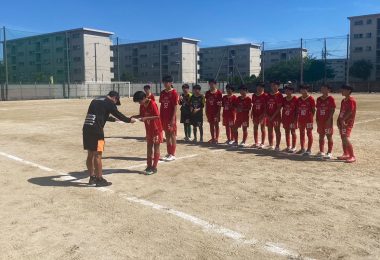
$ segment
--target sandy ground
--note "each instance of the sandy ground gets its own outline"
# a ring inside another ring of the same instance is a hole
[[[262,245],[266,242],[272,242],[298,252],[301,260],[304,256],[319,259],[380,259],[380,164],[378,158],[380,143],[378,132],[380,128],[380,112],[379,95],[356,94],[358,105],[357,124],[353,130],[352,139],[359,162],[353,164],[346,164],[335,161],[327,162],[263,150],[243,149],[228,149],[225,145],[211,146],[179,142],[177,157],[194,155],[194,157],[160,165],[158,174],[150,177],[139,174],[145,162],[144,128],[142,124],[127,125],[108,123],[106,127],[106,150],[104,154],[104,169],[113,171],[105,177],[114,183],[111,187],[114,193],[102,192],[76,182],[60,181],[54,172],[49,172],[0,156],[0,237],[0,259],[247,259],[284,259],[285,257],[265,251]],[[86,154],[82,147],[81,128],[90,100],[47,100],[39,101],[0,102],[0,151],[52,168],[87,182],[84,162]],[[133,196],[175,209],[238,232],[259,241],[251,246],[239,243],[222,235],[203,231],[201,227],[170,214],[128,201],[124,196]],[[120,110],[130,115],[137,113],[138,106],[124,98]],[[334,154],[338,156],[341,152],[339,136],[335,134]],[[318,149],[317,136],[315,132],[314,154]],[[180,126],[178,140],[183,139],[183,130]],[[207,123],[205,129],[205,141],[209,138]],[[248,137],[252,143],[252,126]],[[160,153],[166,152],[164,144]],[[336,96],[338,106],[341,97]]]

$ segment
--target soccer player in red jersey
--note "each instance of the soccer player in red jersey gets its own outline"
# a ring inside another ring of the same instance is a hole
[[[160,156],[160,145],[163,141],[162,128],[158,108],[154,100],[147,98],[146,94],[142,91],[137,91],[133,97],[133,101],[140,104],[140,111],[139,116],[145,124],[146,133],[147,149],[147,167],[145,171],[146,175],[157,173],[157,167]]]
[[[171,76],[163,76],[163,82],[165,89],[161,91],[159,102],[161,103],[160,110],[160,116],[163,129],[165,133],[167,146],[167,155],[162,159],[165,161],[171,161],[175,160],[176,142],[177,127],[176,122],[176,115],[179,99],[177,91],[172,87],[173,79]]]
[[[227,83],[226,88],[227,95],[224,95],[222,99],[223,115],[223,126],[225,126],[227,139],[226,144],[230,145],[234,143],[233,138],[233,128],[235,124],[236,116],[236,110],[234,106],[235,103],[237,99],[237,97],[233,94],[234,90],[233,86],[232,86],[228,84]]]
[[[353,88],[348,85],[343,85],[341,88],[342,95],[344,98],[341,103],[340,113],[338,119],[337,123],[340,133],[342,141],[343,151],[343,155],[337,158],[339,160],[343,160],[348,163],[356,162],[356,158],[354,154],[353,147],[349,139],[354,124],[356,113],[356,103],[355,99],[351,95]]]
[[[210,125],[211,140],[208,141],[208,143],[218,144],[219,134],[219,129],[220,115],[222,103],[222,93],[221,91],[217,89],[217,84],[216,80],[209,80],[209,87],[210,89],[205,93],[206,105],[206,114],[208,121]]]
[[[155,100],[155,98],[151,91],[151,89],[150,85],[145,85],[143,88],[147,98],[152,99],[154,102]]]
[[[265,129],[267,121],[266,115],[265,113],[266,109],[266,105],[267,95],[264,91],[265,88],[264,83],[258,83],[256,87],[256,91],[257,92],[252,95],[252,108],[251,117],[253,121],[254,131],[254,143],[253,147],[256,148],[262,148],[264,145],[266,137],[266,129]],[[261,132],[261,141],[259,144],[258,139],[258,128],[260,124]]]
[[[251,111],[252,102],[251,98],[247,95],[248,89],[245,85],[241,85],[239,88],[240,92],[240,95],[235,102],[236,112],[236,120],[234,128],[234,136],[236,146],[238,143],[238,130],[241,126],[242,127],[243,133],[243,137],[242,142],[238,145],[241,147],[245,147],[248,135],[249,119],[250,121],[249,115],[250,109]]]
[[[267,124],[268,131],[269,149],[273,150],[273,138],[274,140],[273,129],[276,134],[276,145],[275,150],[278,151],[280,150],[281,134],[281,128],[280,130],[281,122],[281,111],[283,99],[282,95],[279,91],[280,81],[271,81],[271,93],[267,94],[266,107],[266,114],[268,119]]]
[[[321,87],[322,96],[317,98],[316,107],[317,110],[316,115],[317,131],[319,135],[319,151],[318,156],[325,159],[332,159],[333,139],[332,137],[333,133],[333,117],[335,110],[336,106],[335,101],[333,97],[329,95],[331,88],[328,84],[323,84]],[[324,152],[325,136],[327,137],[328,143],[328,150],[326,154]]]
[[[293,96],[294,91],[294,87],[290,84],[285,87],[285,92],[286,96],[285,96],[283,101],[282,116],[282,123],[285,130],[286,143],[287,147],[285,151],[289,153],[293,153],[296,152],[296,139],[297,141],[296,129],[298,128],[297,121],[297,108],[298,98],[295,96]],[[290,134],[291,136],[293,138],[290,138]],[[290,139],[292,139],[291,141],[290,143]]]
[[[300,133],[300,138],[301,150],[296,153],[301,154],[305,156],[311,156],[311,149],[313,142],[313,136],[312,132],[313,128],[313,120],[315,112],[315,106],[316,106],[314,98],[308,93],[309,87],[308,85],[300,85],[300,90],[301,96],[298,100],[297,106],[298,120],[298,125]],[[307,150],[305,150],[305,132],[307,133],[308,143]]]

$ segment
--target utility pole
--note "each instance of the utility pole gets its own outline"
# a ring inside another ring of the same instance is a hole
[[[324,49],[323,53],[324,65],[324,83],[326,83],[327,79],[327,53],[326,38],[324,38]]]
[[[67,76],[68,92],[68,97],[70,98],[70,68],[69,50],[69,41],[68,34],[67,32],[65,33],[66,39],[66,62]]]
[[[261,58],[261,62],[262,78],[262,82],[265,82],[265,67],[264,69],[265,61],[264,63],[265,58],[264,54],[265,48],[265,44],[263,40],[262,45]]]
[[[120,63],[119,48],[119,37],[116,38],[117,44],[117,75],[118,75],[117,77],[119,83],[120,81]]]
[[[160,92],[162,88],[161,84],[162,80],[162,52],[161,39],[159,42],[159,76],[160,88]]]
[[[195,84],[198,84],[198,46],[199,45],[195,44]]]
[[[350,36],[351,35],[347,34],[347,43],[346,58],[346,84],[349,85],[349,50],[350,46],[349,44]]]
[[[94,50],[95,66],[95,82],[97,82],[97,45],[100,43],[94,43]]]
[[[4,25],[3,27],[3,54],[5,70],[5,95],[4,100],[7,100],[8,98],[8,67],[7,50],[6,32],[6,29]]]
[[[300,84],[303,84],[303,40],[301,37],[301,43],[300,56],[301,60],[300,58]]]

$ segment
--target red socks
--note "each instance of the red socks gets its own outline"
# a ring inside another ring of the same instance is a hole
[[[264,144],[265,142],[266,136],[266,132],[264,127],[263,126],[261,133],[262,134],[261,143]]]
[[[220,129],[219,128],[219,124],[215,124],[214,126],[215,132],[215,139],[213,140],[219,140]]]
[[[301,149],[304,150],[305,148],[305,129],[300,128],[300,141]]]
[[[152,158],[153,157],[149,156],[147,158],[147,167],[152,167]]]
[[[313,142],[313,138],[312,129],[307,129],[308,145],[308,151],[312,151],[311,150]]]
[[[273,139],[274,137],[273,132],[273,128],[268,128],[268,137],[269,145],[272,146],[273,146]]]
[[[319,148],[320,152],[322,152],[323,154],[324,150],[325,140],[324,139],[325,137],[320,136],[319,143]]]
[[[295,129],[293,129],[292,131],[291,129],[292,139],[292,148],[295,148],[296,144],[297,137]]]
[[[333,141],[331,137],[330,141],[328,138],[328,153],[332,153],[333,145]]]
[[[228,141],[231,141],[232,139],[231,127],[227,126],[226,127],[226,134]]]
[[[214,123],[210,123],[210,132],[212,140],[215,140],[215,124]]]
[[[276,147],[279,147],[280,146],[281,138],[281,131],[279,130],[277,131],[276,132]]]
[[[254,140],[255,144],[258,144],[258,129],[254,128]]]
[[[348,144],[346,150],[347,148],[348,155],[351,157],[355,157],[352,144]]]
[[[286,143],[288,149],[290,146],[290,131],[291,130],[287,129],[285,131]]]
[[[247,127],[243,127],[243,143],[245,143],[247,139],[248,135],[248,131]]]

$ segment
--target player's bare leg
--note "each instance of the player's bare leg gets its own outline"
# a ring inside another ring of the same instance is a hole
[[[197,142],[198,138],[197,140],[197,126],[195,125],[193,125],[193,137],[194,137],[193,141],[196,142]]]
[[[302,128],[299,129],[300,135],[300,142],[301,150],[298,151],[297,154],[304,154],[306,152],[305,147],[305,128],[300,127]]]
[[[169,131],[165,131],[165,137],[166,141],[167,153],[165,157],[162,159],[165,160],[169,157],[171,148],[171,142],[170,135]]]
[[[272,149],[270,150],[274,149],[273,144],[274,135],[274,131],[273,126],[268,126],[268,137],[269,145],[269,149]]]
[[[328,144],[328,148],[327,155],[331,157],[332,157],[331,154],[332,156],[333,143],[333,139],[332,134],[327,134],[326,137],[327,135]]]
[[[325,134],[319,134],[319,151],[318,156],[322,156],[320,157],[324,156],[324,152],[325,138]]]
[[[342,142],[345,147],[346,147],[347,157],[344,159],[343,160],[348,163],[352,163],[356,161],[356,158],[354,154],[353,147],[348,137],[346,136],[342,136]]]
[[[96,180],[95,167],[94,156],[95,158],[95,152],[91,151],[88,151],[87,159],[86,160],[86,164],[89,175],[89,183],[87,184],[91,185],[95,184]]]
[[[285,131],[286,147],[286,150],[284,151],[289,152],[291,148],[290,141],[290,132],[291,132],[289,128],[286,128]]]
[[[218,144],[218,143],[220,132],[219,122],[216,122],[215,125],[215,129],[214,127],[215,131],[215,136],[214,143],[217,144]]]
[[[295,129],[291,129],[292,140],[292,144],[291,151],[289,151],[293,153],[296,152],[296,146],[297,136],[296,131]]]
[[[305,154],[303,155],[307,156],[311,155],[311,150],[313,142],[313,138],[312,129],[307,129],[306,132],[307,130],[308,143],[307,150]]]
[[[243,135],[243,139],[241,145],[242,146],[244,147],[246,144],[247,139],[248,135],[248,127],[246,126],[242,126]]]
[[[199,125],[199,133],[200,139],[199,139],[202,144],[203,142],[203,125],[201,125],[203,124]]]
[[[102,152],[94,152],[95,156],[94,159],[94,163],[96,171],[96,185],[97,187],[108,186],[112,184],[113,183],[109,182],[103,178],[102,173]]]
[[[210,127],[210,131],[211,139],[207,142],[209,143],[213,143],[215,139],[215,123],[213,122],[211,122],[209,123]]]
[[[263,147],[265,143],[266,137],[266,128],[265,124],[260,124],[261,130],[261,143],[260,147]]]
[[[254,127],[253,135],[254,133],[254,143],[252,147],[257,148],[259,147],[258,138],[258,129],[259,125],[258,124],[254,124],[253,129]]]

